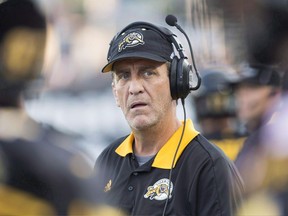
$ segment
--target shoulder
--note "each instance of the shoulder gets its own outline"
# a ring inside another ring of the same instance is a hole
[[[14,140],[1,140],[0,143],[0,148],[5,152],[5,156],[9,156],[15,158],[24,158],[31,159],[31,160],[35,158],[43,159],[44,160],[43,156],[50,154],[50,156],[48,157],[56,158],[58,154],[63,154],[69,153],[61,149],[56,146],[52,145],[46,145],[46,143],[42,142],[30,141],[22,139],[16,139]]]
[[[221,174],[217,176],[232,176],[237,179],[241,179],[241,178],[237,169],[233,161],[226,156],[224,152],[217,146],[213,144],[204,137],[204,136],[200,134],[194,138],[191,142],[189,146],[195,146],[196,150],[193,152],[188,152],[188,154],[193,155],[195,155],[192,157],[195,157],[198,162],[199,166],[203,168],[205,167],[209,167],[213,169],[215,174],[216,173]]]
[[[219,203],[219,208],[224,212],[228,212],[224,215],[231,215],[230,211],[234,209],[241,203],[243,191],[244,190],[243,185],[242,179],[237,170],[232,160],[229,159],[220,148],[210,142],[202,135],[198,135],[190,142],[198,149],[197,152],[201,156],[195,156],[200,160],[198,181],[199,183],[196,187],[202,187],[203,191],[206,191],[209,187],[211,190],[209,196],[215,200]],[[231,202],[228,205],[227,202]]]
[[[58,173],[65,172],[65,173],[70,172],[69,164],[71,160],[75,158],[79,158],[79,162],[84,165],[89,167],[88,163],[85,162],[85,158],[77,154],[72,153],[55,145],[48,145],[44,142],[29,141],[22,139],[17,139],[13,140],[0,140],[0,149],[5,156],[5,158],[9,163],[14,164],[23,169],[28,169],[32,172],[41,172],[42,168],[47,170],[47,176],[51,171],[51,173],[60,172]]]
[[[108,145],[102,152],[99,157],[101,157],[102,155],[102,157],[107,154],[110,154],[111,152],[115,152],[116,148],[125,140],[125,137],[126,139],[128,135],[127,135],[125,136],[124,136],[120,138],[117,139]]]
[[[213,175],[216,175],[220,182],[224,179],[222,178],[230,179],[231,182],[234,182],[234,187],[236,183],[241,189],[243,186],[242,179],[237,168],[232,160],[228,158],[228,156],[217,146],[213,144],[209,141],[202,135],[198,135],[192,142],[197,142],[200,150],[198,150],[198,151],[203,159],[202,160],[205,165],[205,167],[210,167],[214,170]]]
[[[203,136],[204,135],[199,134],[191,141],[189,146],[194,146],[196,149],[197,153],[201,155],[202,158],[205,158],[210,160],[215,161],[219,159],[222,159],[230,161],[223,151],[217,146],[213,144]]]
[[[109,160],[113,157],[118,155],[115,152],[115,151],[119,145],[123,142],[128,135],[122,137],[117,139],[107,146],[101,153],[98,157],[96,161],[96,165],[97,164],[105,163],[105,161]]]

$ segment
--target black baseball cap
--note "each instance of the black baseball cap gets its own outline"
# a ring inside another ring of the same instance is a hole
[[[231,84],[235,87],[239,86],[241,84],[245,84],[259,86],[269,86],[280,87],[281,85],[281,73],[280,69],[276,66],[267,65],[261,64],[246,64],[241,66],[238,72],[238,78],[234,80]]]
[[[174,55],[173,46],[166,36],[153,28],[137,26],[135,26],[119,33],[115,37],[111,42],[107,57],[108,63],[103,67],[102,72],[110,72],[113,68],[113,64],[117,61],[124,59],[131,58],[141,58],[163,62],[171,61]]]

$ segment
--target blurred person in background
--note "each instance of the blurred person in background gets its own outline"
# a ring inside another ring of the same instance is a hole
[[[46,81],[41,70],[44,62],[47,34],[46,20],[38,15],[39,19],[34,20],[33,15],[29,16],[29,8],[25,11],[21,11],[20,2],[15,7],[9,6],[5,7],[1,13],[1,33],[0,31],[1,47],[0,81],[1,87],[0,98],[1,114],[0,123],[1,137],[13,137],[21,136],[35,140],[44,140],[48,143],[56,145],[73,152],[81,153],[91,163],[91,158],[80,146],[77,135],[62,132],[58,130],[50,124],[40,123],[34,120],[25,109],[26,101],[33,99],[37,100]],[[18,13],[23,16],[15,18],[13,14]],[[38,0],[31,0],[32,4]],[[11,127],[5,127],[8,123]],[[23,1],[23,4],[28,1]]]
[[[267,156],[277,145],[274,141],[267,143],[267,134],[271,133],[274,124],[275,118],[278,114],[277,111],[281,105],[282,88],[281,87],[281,71],[278,67],[260,64],[250,64],[240,68],[239,74],[239,80],[232,85],[235,89],[235,93],[237,104],[237,114],[239,119],[245,126],[247,130],[248,136],[244,143],[243,147],[236,158],[235,163],[243,179],[245,187],[245,201],[238,215],[279,215],[280,208],[276,207],[278,202],[273,202],[275,189],[271,192],[270,196],[266,196],[262,189],[267,186],[267,179],[274,179],[278,178],[277,171],[271,172],[269,178],[266,175],[272,164],[270,162]],[[268,144],[270,151],[266,152],[264,143]],[[269,191],[272,187],[265,188]],[[251,196],[253,200],[251,204]]]
[[[254,135],[249,139],[251,146],[243,149],[243,154],[239,155],[237,164],[244,173],[244,182],[246,187],[244,203],[236,216],[248,215],[275,216],[284,216],[288,215],[288,175],[287,171],[288,151],[287,115],[288,105],[287,93],[288,79],[288,12],[287,1],[283,0],[266,1],[250,0],[236,1],[218,0],[209,2],[213,4],[217,3],[218,10],[222,9],[225,13],[226,28],[230,32],[232,37],[238,37],[237,27],[242,30],[242,34],[240,38],[242,47],[234,50],[236,56],[240,49],[245,51],[244,59],[235,59],[239,62],[247,61],[251,64],[258,64],[270,67],[277,64],[277,71],[283,71],[283,78],[281,75],[282,86],[281,91],[277,83],[274,87],[270,85],[270,90],[260,90],[254,99],[255,101],[266,95],[263,107],[267,105],[270,106],[270,111],[266,111],[264,116],[249,126],[252,130],[261,122],[266,122],[265,126],[258,129]],[[252,110],[260,112],[264,109],[257,105],[263,102],[254,103]],[[247,90],[246,99],[252,99]],[[242,113],[242,117],[247,119],[249,116]],[[271,87],[274,88],[275,92],[271,91]]]
[[[256,152],[258,152],[261,147],[261,132],[273,119],[275,107],[280,105],[281,93],[281,74],[278,68],[273,66],[257,64],[242,65],[239,70],[239,79],[232,84],[235,90],[235,94],[237,107],[237,116],[247,130],[248,136],[244,143],[243,147],[236,158],[235,163],[239,170],[246,184],[247,190],[251,190],[248,187],[252,186],[252,182],[246,183],[255,179],[251,178],[250,169],[248,172],[246,169],[251,166],[251,160],[253,161],[257,156]]]
[[[131,129],[131,133],[114,141],[101,153],[96,162],[95,168],[96,174],[101,179],[100,188],[103,193],[104,202],[121,209],[131,215],[220,215],[231,215],[240,202],[242,186],[240,177],[231,160],[229,160],[221,150],[213,145],[195,129],[191,120],[185,117],[183,121],[179,120],[176,114],[177,99],[181,99],[185,112],[184,100],[190,91],[191,67],[173,33],[166,28],[143,22],[136,22],[127,26],[115,36],[111,42],[107,57],[108,63],[103,67],[102,72],[112,72],[112,88],[117,106],[120,107]]]
[[[248,159],[251,161],[246,163],[245,171],[250,181],[247,182],[247,199],[238,215],[250,214],[284,216],[288,215],[288,175],[287,171],[288,153],[288,143],[287,122],[288,118],[287,114],[288,106],[287,92],[288,80],[288,13],[287,1],[253,1],[247,5],[251,8],[255,8],[257,12],[253,17],[248,16],[246,19],[246,25],[248,50],[248,58],[250,61],[257,62],[268,65],[278,65],[280,69],[283,73],[281,77],[281,96],[278,100],[279,95],[278,86],[276,89],[276,100],[272,106],[273,117],[259,133],[259,146],[257,150],[250,154],[254,159]]]
[[[247,162],[246,167],[243,167],[247,180],[248,186],[246,190],[246,197],[244,202],[237,215],[263,215],[284,216],[288,215],[288,174],[287,170],[288,156],[288,138],[287,129],[288,115],[287,84],[287,73],[284,74],[281,103],[275,107],[273,117],[269,122],[259,133],[259,147],[251,152],[250,157]]]
[[[46,39],[46,21],[44,16],[33,1],[27,0],[8,0],[0,3],[0,215],[95,215],[96,194],[95,181],[92,170],[85,157],[73,148],[73,142],[64,135],[48,128],[38,123],[29,117],[23,106],[24,95],[33,92],[39,81],[44,58]]]
[[[212,66],[201,70],[202,83],[200,89],[193,94],[193,104],[195,108],[197,120],[203,135],[210,141],[220,147],[231,160],[235,160],[242,147],[246,135],[243,130],[236,115],[236,107],[234,94],[232,89],[230,83],[234,81],[236,75],[234,70],[231,68],[220,66]]]
[[[257,187],[261,189],[260,192],[266,195],[267,199],[270,198],[270,202],[279,216],[283,216],[288,215],[288,171],[287,167],[288,161],[288,135],[287,131],[288,113],[288,73],[285,72],[283,79],[281,104],[274,110],[275,114],[273,120],[269,125],[262,130],[261,134],[262,152],[259,152],[261,161],[259,161],[266,165],[262,167],[260,174],[261,178],[257,182]]]

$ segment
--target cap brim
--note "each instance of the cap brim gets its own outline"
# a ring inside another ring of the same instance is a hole
[[[102,70],[103,73],[112,71],[113,68],[113,64],[116,62],[124,59],[139,58],[147,59],[152,60],[159,62],[167,62],[168,60],[160,56],[151,54],[152,53],[142,52],[132,52],[130,53],[126,53],[117,57],[104,66]]]

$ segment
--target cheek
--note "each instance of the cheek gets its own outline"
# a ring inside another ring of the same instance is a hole
[[[255,91],[247,89],[243,89],[239,90],[236,94],[237,104],[239,107],[245,107],[250,106],[248,105],[255,102],[253,101],[257,101],[259,100],[258,97],[257,93],[255,93]]]
[[[155,92],[156,92],[157,97],[163,100],[166,100],[166,98],[171,98],[172,100],[170,89],[169,79],[168,78],[164,80],[166,81],[159,82],[157,85],[153,85],[156,87],[152,90]]]
[[[253,90],[255,91],[246,91],[242,93],[244,94],[238,95],[238,105],[237,103],[238,110],[238,114],[240,118],[247,119],[251,117],[261,115],[265,109],[267,100],[266,94],[262,94],[264,93],[259,91]]]
[[[116,97],[115,97],[118,108],[119,107],[123,108],[126,100],[125,97],[126,99],[125,94],[125,90],[124,92],[123,88],[119,89],[116,89],[115,92]]]
[[[153,90],[154,100],[155,104],[158,104],[158,107],[162,109],[167,109],[167,107],[171,107],[172,99],[170,91],[169,83],[162,83],[162,84],[157,87],[157,88]]]

